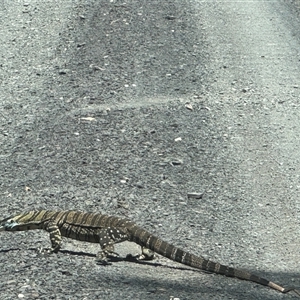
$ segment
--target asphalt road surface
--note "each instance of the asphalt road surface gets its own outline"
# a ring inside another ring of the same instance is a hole
[[[195,254],[232,266],[246,269],[282,285],[300,287],[299,263],[300,227],[299,173],[300,165],[300,118],[299,114],[300,68],[299,1],[256,1],[128,0],[20,1],[2,0],[0,8],[0,172],[1,214],[3,218],[20,211],[38,209],[73,209],[102,212],[127,217],[164,239]],[[294,293],[283,294],[253,283],[192,270],[159,256],[155,261],[138,264],[120,260],[106,267],[95,264],[94,255],[100,249],[97,245],[64,240],[63,251],[51,256],[40,256],[36,249],[49,246],[48,234],[41,230],[21,233],[2,233],[0,248],[0,299],[282,299],[295,299]],[[127,243],[117,248],[122,256],[139,252],[139,248]],[[201,193],[201,199],[187,198],[188,193]]]

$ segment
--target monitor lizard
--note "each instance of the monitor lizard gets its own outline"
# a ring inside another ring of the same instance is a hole
[[[38,229],[49,231],[52,249],[43,249],[43,253],[49,253],[58,252],[61,246],[62,237],[66,237],[72,239],[100,244],[101,250],[97,255],[97,260],[103,264],[107,263],[107,257],[118,254],[114,252],[114,244],[128,240],[139,244],[142,248],[142,259],[153,259],[155,252],[169,259],[197,269],[253,282],[269,287],[282,293],[293,291],[300,296],[300,291],[293,288],[285,288],[273,282],[246,271],[221,264],[187,252],[169,243],[162,240],[141,227],[131,220],[114,216],[109,216],[104,214],[75,211],[63,211],[41,210],[39,211],[32,211],[19,214],[0,221],[0,231],[22,231]]]

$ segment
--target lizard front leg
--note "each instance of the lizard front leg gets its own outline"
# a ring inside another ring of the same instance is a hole
[[[50,221],[45,223],[44,224],[43,229],[49,232],[50,239],[51,243],[51,249],[47,248],[43,248],[39,251],[42,253],[57,253],[59,250],[61,246],[62,236],[59,228],[55,222]]]

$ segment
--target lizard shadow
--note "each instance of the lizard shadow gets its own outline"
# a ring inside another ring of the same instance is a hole
[[[181,270],[193,272],[197,272],[198,270],[186,267],[176,266],[178,267],[165,265],[154,261],[155,260],[143,260],[139,259],[138,260],[136,256],[128,255],[126,257],[114,256],[109,256],[107,262],[107,264],[97,263],[102,266],[110,265],[113,263],[123,262],[125,261],[138,264],[144,265],[148,265],[154,267],[159,267],[176,270]],[[59,253],[66,254],[76,256],[83,256],[96,258],[96,255],[92,253],[82,251],[62,250],[62,249],[57,252]],[[10,249],[4,249],[0,250],[0,253],[7,253],[13,251],[19,251],[22,249],[18,248],[12,248]],[[28,248],[28,250],[38,252],[38,248]],[[212,273],[204,270],[199,270],[201,271],[205,273],[210,273],[208,274]],[[43,254],[46,255],[50,255],[48,254]]]
[[[18,251],[22,249],[18,248],[11,248],[9,249],[4,249],[0,250],[0,253],[8,253],[12,251]]]
[[[126,257],[114,256],[108,256],[108,258],[107,263],[109,265],[113,263],[124,262],[124,261],[143,265],[148,265],[154,267],[159,267],[177,270],[181,270],[194,272],[199,271],[191,268],[178,266],[179,267],[169,266],[154,261],[152,260],[144,260],[138,259],[136,256],[128,255]],[[59,250],[60,253],[79,256],[96,257],[96,255],[91,253],[80,251],[63,250]],[[98,263],[99,265],[103,266],[107,265],[106,264]],[[211,273],[206,271],[202,270],[206,273]]]
[[[163,264],[151,261],[139,260],[131,256],[126,257],[108,257],[108,264],[115,263],[125,261],[145,265],[153,267],[158,267],[165,268],[171,270],[182,270],[192,272],[202,272],[211,274],[211,272],[207,272],[203,270],[193,269],[186,267],[175,266],[170,266]],[[197,282],[194,286],[194,284],[190,283],[188,289],[187,288],[186,283],[182,284],[178,283],[174,286],[174,283],[171,281],[165,280],[167,281],[159,281],[159,284],[165,289],[174,291],[175,290],[179,292],[186,291],[191,295],[198,294],[199,290],[199,286]],[[141,289],[152,284],[156,286],[158,283],[154,280],[141,279],[140,277],[136,277],[128,278],[130,277],[125,277],[119,281],[128,285],[128,282],[133,285],[138,285]],[[59,253],[74,256],[83,256],[87,257],[96,258],[95,254],[88,252],[79,251],[63,250],[59,250],[58,254]],[[237,285],[231,284],[228,286],[224,287],[225,293],[227,295],[232,293],[240,295],[241,291],[235,287]],[[212,287],[206,287],[204,283],[202,294],[203,293],[207,295],[216,292],[221,292],[218,288],[212,292]],[[22,251],[22,248],[12,248],[8,249],[4,249],[0,250],[0,253],[7,253],[17,251]],[[63,275],[72,276],[72,272],[67,270],[58,270]],[[151,293],[158,293],[161,291],[154,288],[151,289]],[[27,248],[27,250],[38,252],[38,248]],[[97,285],[99,279],[96,273],[95,285]],[[264,277],[272,277],[275,275],[271,273]],[[275,299],[272,297],[268,298],[265,294],[263,299]],[[213,280],[213,278],[217,278],[217,276],[213,276],[210,280]],[[112,279],[108,279],[109,283],[113,281]],[[105,267],[105,264],[99,264],[104,267]],[[291,276],[295,277],[297,275],[293,274]],[[222,280],[229,280],[229,278],[226,278]],[[251,299],[255,299],[251,295]],[[194,291],[192,294],[192,289]],[[238,281],[235,282],[238,284]],[[245,291],[241,292],[244,293]]]

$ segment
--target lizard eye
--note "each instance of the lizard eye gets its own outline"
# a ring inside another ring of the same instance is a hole
[[[5,227],[8,228],[13,228],[17,223],[12,219],[11,219],[7,220],[7,222],[5,223]]]

